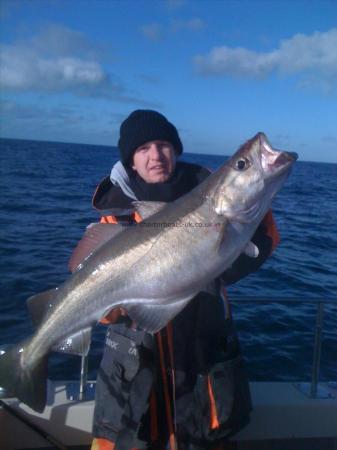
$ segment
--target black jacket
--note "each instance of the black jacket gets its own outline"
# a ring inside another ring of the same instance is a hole
[[[175,423],[176,433],[179,442],[207,445],[235,433],[248,421],[251,404],[247,377],[228,304],[220,294],[223,282],[228,285],[257,270],[271,252],[272,240],[267,234],[266,226],[261,223],[252,240],[258,247],[260,252],[257,259],[243,255],[215,281],[212,287],[213,292],[200,292],[172,322],[169,327],[163,330],[155,336],[149,335],[140,330],[132,330],[128,319],[122,318],[120,322],[109,327],[106,347],[98,377],[96,405],[94,419],[94,436],[108,439],[116,443],[116,449],[136,447],[142,442],[156,442],[164,446],[168,438],[169,426],[165,406],[165,372],[167,376],[172,423]],[[120,222],[132,222],[132,199],[125,195],[120,187],[113,185],[107,176],[98,186],[93,199],[93,206],[105,216],[112,211]],[[178,168],[184,175],[180,196],[187,192],[204,180],[211,172],[195,164],[179,163]],[[151,417],[157,415],[157,434],[151,427]],[[108,343],[117,342],[120,351],[111,348]],[[150,395],[156,399],[149,408]],[[137,355],[130,353],[130,348],[136,348]]]

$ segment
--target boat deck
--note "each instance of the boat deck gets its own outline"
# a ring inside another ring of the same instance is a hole
[[[281,440],[252,441],[241,443],[230,442],[224,450],[337,450],[337,438],[323,438],[321,439],[303,439]],[[70,446],[64,447],[68,450],[90,450],[90,445],[84,446]],[[52,447],[39,447],[38,450],[59,450],[59,447]],[[32,450],[31,446],[26,448],[20,450]],[[9,448],[5,450],[15,450],[10,448]]]
[[[301,392],[293,383],[277,382],[256,382],[251,384],[252,397],[254,408],[249,425],[237,435],[233,441],[228,442],[225,450],[337,450],[337,391],[334,383],[323,386],[326,398],[311,398]],[[49,383],[49,397],[48,404],[43,414],[38,414],[15,399],[4,399],[5,405],[9,405],[10,410],[6,407],[0,407],[0,450],[50,450],[54,449],[83,450],[90,450],[91,434],[90,434],[94,404],[93,400],[83,401],[72,401],[67,398],[67,389],[65,383]]]

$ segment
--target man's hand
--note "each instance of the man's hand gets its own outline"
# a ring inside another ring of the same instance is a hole
[[[246,255],[253,258],[257,258],[259,254],[259,250],[257,246],[251,241],[250,241],[245,248],[243,252]]]
[[[119,318],[123,316],[127,316],[127,312],[124,308],[120,307],[112,310],[103,318],[102,318],[100,322],[104,324],[111,324],[116,323],[119,319]]]

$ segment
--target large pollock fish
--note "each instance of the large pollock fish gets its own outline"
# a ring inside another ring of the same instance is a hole
[[[116,225],[105,225],[89,228],[72,261],[77,268],[67,281],[57,289],[39,295],[32,299],[31,308],[39,318],[41,325],[33,336],[0,356],[0,386],[14,393],[20,400],[39,412],[43,411],[46,401],[47,356],[52,349],[65,345],[68,337],[88,329],[114,308],[122,307],[140,327],[150,332],[155,332],[161,329],[183,309],[189,301],[211,281],[225,271],[249,245],[251,238],[270,206],[272,199],[282,186],[288,175],[298,155],[274,150],[263,133],[259,133],[243,145],[227,162],[192,191],[175,201],[164,206],[155,203],[135,202],[142,216],[148,217],[140,224],[125,228],[116,235]],[[45,315],[43,309],[49,310]]]

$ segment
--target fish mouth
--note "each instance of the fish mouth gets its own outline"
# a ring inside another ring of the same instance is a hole
[[[290,170],[292,166],[298,158],[298,154],[294,152],[289,152],[278,150],[272,147],[265,134],[261,132],[256,136],[259,141],[261,152],[261,165],[267,179],[276,175],[280,175]]]

